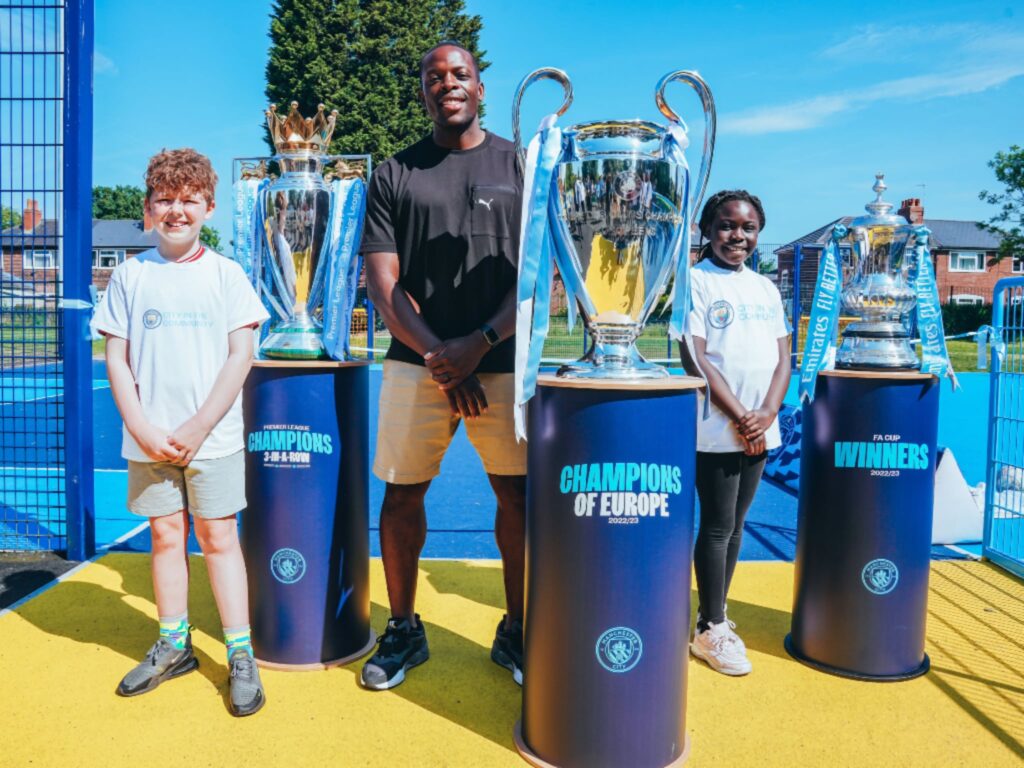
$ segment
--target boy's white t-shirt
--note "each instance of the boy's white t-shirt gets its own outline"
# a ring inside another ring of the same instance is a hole
[[[689,318],[689,334],[706,339],[706,358],[724,377],[731,391],[747,409],[759,408],[768,392],[773,374],[779,361],[778,339],[787,336],[789,332],[780,293],[770,280],[745,266],[737,271],[717,267],[709,258],[697,263],[691,271],[693,305]],[[708,420],[698,419],[698,451],[718,453],[744,451],[744,444],[731,419],[712,402]],[[780,447],[781,440],[777,417],[766,432],[767,450]]]
[[[150,423],[166,430],[168,435],[196,414],[208,397],[228,355],[228,333],[265,320],[269,317],[239,264],[207,249],[193,262],[173,262],[163,259],[155,248],[122,262],[114,271],[104,297],[91,323],[93,331],[128,339],[129,361],[144,415]],[[213,459],[231,455],[244,447],[240,394],[200,447],[194,459]],[[123,427],[122,457],[133,461],[152,462]]]

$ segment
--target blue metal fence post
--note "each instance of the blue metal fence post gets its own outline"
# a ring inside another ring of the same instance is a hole
[[[67,0],[65,7],[65,46],[63,140],[63,287],[62,304],[64,335],[64,362],[63,367],[65,435],[67,532],[67,557],[72,560],[85,560],[95,553],[92,373],[91,344],[88,327],[91,314],[92,158],[93,117],[92,86],[94,31],[94,9],[92,0]]]
[[[796,243],[793,250],[793,286],[792,309],[792,322],[793,326],[791,340],[791,364],[794,370],[797,366],[797,357],[799,349],[799,331],[802,312],[801,301],[801,272],[802,250],[801,244]]]
[[[367,334],[368,360],[374,360],[375,332],[375,327],[374,306],[372,301],[367,297],[366,302]]]

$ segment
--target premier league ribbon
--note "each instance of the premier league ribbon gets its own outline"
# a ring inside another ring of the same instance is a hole
[[[328,259],[328,269],[320,273],[326,274],[327,288],[323,311],[324,345],[331,358],[338,360],[348,359],[350,348],[350,328],[359,272],[358,249],[361,237],[366,196],[366,186],[361,178],[334,179],[331,184],[332,190],[328,226],[321,257]],[[315,296],[319,286],[312,286],[310,294]]]
[[[534,396],[543,347],[548,331],[553,259],[556,247],[552,233],[552,222],[558,221],[554,205],[554,172],[562,151],[562,133],[556,125],[556,115],[549,115],[543,119],[528,148],[525,172],[518,272],[515,377],[515,408],[514,417],[517,440],[526,439],[525,404]]]
[[[949,359],[943,328],[941,308],[933,267],[928,246],[930,231],[927,227],[922,226],[915,229],[913,235],[915,239],[914,254],[909,276],[909,280],[917,296],[916,313],[917,323],[921,341],[922,356],[921,371],[938,377],[949,376],[954,390],[960,387]]]
[[[831,364],[833,357],[830,352],[834,345],[840,307],[841,273],[839,257],[839,242],[848,233],[848,227],[837,223],[821,256],[808,328],[800,374],[799,389],[799,400],[813,401],[816,379],[820,370],[826,370]]]
[[[254,266],[257,262],[256,255],[261,243],[259,233],[254,225],[256,208],[264,186],[268,183],[266,179],[252,178],[242,178],[236,182],[234,192],[234,206],[232,222],[234,249],[234,260],[239,263],[251,281],[253,280]]]

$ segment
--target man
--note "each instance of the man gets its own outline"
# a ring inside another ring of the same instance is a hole
[[[368,293],[393,336],[384,366],[374,473],[387,483],[380,518],[381,549],[392,616],[376,653],[362,669],[363,685],[380,690],[400,685],[408,669],[426,661],[429,655],[425,631],[414,608],[419,556],[426,537],[424,497],[460,420],[482,461],[498,503],[494,530],[503,562],[507,612],[497,630],[490,657],[522,681],[522,635],[526,448],[515,440],[513,427],[515,294],[522,184],[512,143],[482,130],[477,111],[485,90],[473,55],[458,44],[446,41],[427,52],[421,60],[421,99],[434,125],[431,134],[381,165],[372,175],[361,251],[365,254]]]

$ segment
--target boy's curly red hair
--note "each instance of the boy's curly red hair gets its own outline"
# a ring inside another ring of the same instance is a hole
[[[191,148],[182,148],[171,150],[163,150],[151,158],[145,176],[146,194],[148,200],[155,190],[176,193],[195,193],[202,194],[208,203],[213,203],[218,177],[207,157]]]

